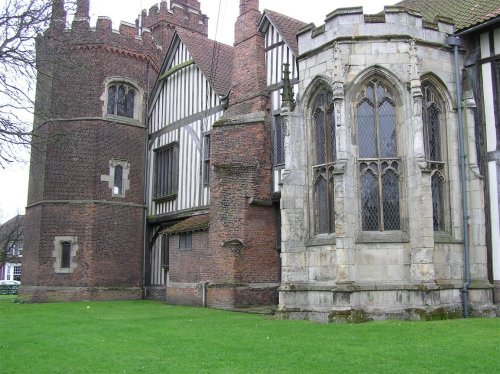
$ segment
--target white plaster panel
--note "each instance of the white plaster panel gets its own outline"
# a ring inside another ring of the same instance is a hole
[[[499,210],[499,206],[498,195],[492,191],[497,191],[498,185],[497,165],[495,161],[488,163],[489,179],[489,189],[493,193],[490,193],[490,208],[491,224],[492,230],[491,230],[493,270],[493,276],[495,281],[500,280],[500,233]]]
[[[481,58],[486,58],[491,56],[490,47],[489,37],[489,33],[487,32],[480,35],[480,44],[481,54]]]
[[[496,137],[495,116],[494,118],[495,112],[493,89],[493,80],[491,68],[491,63],[487,63],[482,65],[482,73],[484,108],[486,127],[487,151],[490,152],[496,151],[497,147]]]

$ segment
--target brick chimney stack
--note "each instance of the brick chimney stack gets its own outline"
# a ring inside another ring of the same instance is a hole
[[[247,12],[251,10],[257,10],[258,12],[259,6],[259,0],[240,0],[240,15],[242,15]]]
[[[265,101],[261,95],[265,88],[265,62],[264,39],[263,35],[258,31],[258,23],[261,17],[258,0],[240,0],[240,14],[236,22],[235,27],[234,60],[230,106],[235,106],[229,111],[235,111],[239,114],[243,114],[242,111],[252,112],[265,110]],[[246,102],[245,109],[240,106],[241,102]]]
[[[89,13],[90,8],[89,4],[89,0],[77,0],[77,7],[75,15],[73,22],[73,28],[82,30],[84,29],[88,29],[89,27],[90,18]]]
[[[277,303],[277,286],[280,272],[279,255],[275,248],[275,212],[272,203],[271,125],[269,119],[269,99],[266,92],[264,38],[257,28],[261,17],[258,0],[240,0],[240,14],[236,22],[232,80],[229,107],[222,119],[214,124],[211,133],[211,160],[212,170],[210,184],[210,217],[209,246],[206,257],[212,272],[205,277],[210,283],[224,285],[213,289],[208,299],[216,301],[212,306],[225,308],[255,305],[273,305]],[[254,204],[258,200],[264,204]],[[212,296],[217,291],[217,297]]]
[[[65,0],[52,0],[52,10],[50,27],[53,33],[58,34],[62,33],[64,31],[66,22],[66,12],[64,8]]]

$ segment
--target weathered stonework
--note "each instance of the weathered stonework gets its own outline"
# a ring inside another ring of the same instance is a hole
[[[385,10],[383,23],[368,23],[360,9],[339,10],[329,15],[323,29],[305,28],[299,35],[299,65],[300,79],[296,110],[288,115],[289,131],[286,171],[282,191],[282,284],[280,288],[279,314],[286,318],[305,318],[323,321],[358,321],[393,317],[415,319],[447,318],[461,314],[461,290],[463,282],[463,234],[459,173],[457,115],[452,98],[456,95],[452,51],[445,43],[446,34],[454,32],[451,25],[440,22],[437,30],[425,29],[420,16],[392,7]],[[397,115],[398,147],[403,167],[400,181],[401,229],[397,231],[363,231],[361,227],[360,198],[357,160],[358,156],[356,115],[357,96],[362,83],[374,77],[382,79],[394,89]],[[315,234],[311,168],[312,136],[311,102],[319,84],[328,84],[332,91],[336,114],[337,158],[342,165],[335,175],[335,235]],[[446,127],[445,151],[449,178],[446,232],[434,232],[431,184],[431,172],[427,169],[422,118],[422,81],[431,81],[440,91],[446,109],[441,118]],[[470,304],[474,314],[491,315],[491,286],[487,280],[482,186],[482,180],[469,169],[467,186],[470,200],[471,269],[474,286],[469,290]]]

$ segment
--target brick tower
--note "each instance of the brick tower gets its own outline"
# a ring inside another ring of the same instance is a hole
[[[144,187],[146,129],[146,106],[149,88],[153,85],[162,55],[175,27],[183,27],[203,34],[207,33],[207,18],[201,14],[199,2],[195,0],[172,1],[173,12],[166,12],[166,1],[142,14],[142,27],[121,22],[118,32],[113,32],[110,18],[99,17],[95,29],[89,27],[89,0],[79,0],[71,29],[66,29],[66,14],[64,0],[53,0],[51,26],[37,41],[37,62],[38,76],[34,125],[35,136],[33,140],[25,234],[24,277],[20,296],[32,301],[141,298],[143,277]]]
[[[265,94],[264,37],[258,30],[258,23],[261,16],[258,0],[240,0],[240,13],[235,26],[234,60],[231,92],[228,110],[222,119],[214,124],[212,131],[212,151],[213,181],[211,185],[210,226],[209,238],[211,266],[206,268],[213,272],[208,295],[209,306],[235,308],[253,305],[276,305],[280,270],[279,257],[275,243],[275,219],[271,196],[272,183],[271,178],[271,139],[270,120],[268,111],[269,99]]]

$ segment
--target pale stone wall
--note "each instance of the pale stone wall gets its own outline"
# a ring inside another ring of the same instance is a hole
[[[385,7],[385,22],[368,23],[360,9],[338,11],[329,15],[323,29],[306,30],[299,33],[299,70],[300,80],[297,97],[297,108],[292,112],[286,107],[282,114],[287,123],[286,158],[281,199],[282,219],[282,284],[280,294],[280,313],[285,317],[321,320],[380,318],[391,316],[406,318],[426,318],[434,313],[444,316],[460,314],[464,273],[462,204],[460,190],[458,127],[453,52],[445,43],[446,34],[453,34],[453,26],[439,21],[433,29],[423,27],[421,17],[393,7]],[[356,127],[356,96],[367,78],[377,75],[394,88],[397,114],[398,150],[400,157],[401,231],[362,232],[359,202],[358,157]],[[312,126],[310,101],[321,84],[331,86],[335,108],[337,158],[334,175],[335,201],[335,235],[315,235],[312,182]],[[421,83],[428,78],[439,92],[444,105],[441,118],[446,124],[443,154],[446,161],[447,213],[446,232],[433,233],[431,171],[425,157],[421,111]],[[477,171],[477,160],[469,160],[467,172],[467,188],[469,195],[471,273],[473,281],[470,297],[472,310],[489,313],[491,306],[491,290],[487,280],[484,214],[483,182]],[[475,147],[470,132],[467,137],[468,147]],[[473,121],[473,116],[466,116],[466,120]]]

